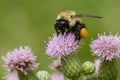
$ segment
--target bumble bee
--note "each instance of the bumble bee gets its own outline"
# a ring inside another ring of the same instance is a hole
[[[77,15],[74,11],[70,10],[65,10],[67,11],[64,11],[59,14],[58,13],[57,19],[55,25],[55,29],[57,33],[58,34],[62,33],[61,34],[73,33],[75,36],[75,40],[80,40],[82,38],[86,38],[88,35],[87,28],[85,24],[83,22],[79,17],[90,17],[97,18],[101,18],[103,17],[95,16],[94,16],[82,14]]]

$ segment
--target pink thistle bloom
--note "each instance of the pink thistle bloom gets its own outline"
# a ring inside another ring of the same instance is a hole
[[[65,80],[64,75],[61,73],[57,74],[59,73],[55,74],[52,74],[51,76],[51,80]]]
[[[35,64],[36,56],[33,56],[32,52],[31,54],[31,49],[29,47],[25,47],[25,48],[20,47],[19,49],[15,49],[12,51],[7,53],[6,56],[3,57],[4,63],[5,61],[4,67],[10,72],[14,70],[20,71],[26,75],[27,73],[27,71],[33,70],[38,67],[38,65],[36,62]]]
[[[111,34],[107,36],[105,34],[103,35],[98,35],[98,39],[92,41],[90,45],[91,49],[91,52],[93,52],[93,55],[97,55],[99,57],[104,60],[111,60],[115,58],[119,57],[120,53],[120,36],[116,35],[114,36]]]
[[[59,34],[58,36],[56,35],[54,35],[52,39],[51,38],[46,46],[46,54],[52,57],[61,57],[66,56],[76,51],[79,47],[79,41],[75,40],[75,38],[74,34],[71,33],[66,35]]]

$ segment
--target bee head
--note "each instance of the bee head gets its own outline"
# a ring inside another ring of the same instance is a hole
[[[59,14],[58,13],[57,20],[58,21],[62,20],[60,21],[62,22],[58,22],[62,25],[66,24],[67,22],[68,26],[70,27],[74,26],[76,22],[76,19],[78,18],[73,17],[77,14],[73,11],[71,10],[68,10],[64,11]],[[66,23],[65,23],[65,22],[66,22]]]

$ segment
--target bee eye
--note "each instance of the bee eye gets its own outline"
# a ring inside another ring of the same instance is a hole
[[[69,22],[67,20],[63,19],[60,19],[56,21],[56,24],[62,26],[69,25]]]
[[[66,22],[65,21],[61,21],[61,24],[65,24]]]

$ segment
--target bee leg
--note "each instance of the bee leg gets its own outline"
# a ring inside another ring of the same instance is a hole
[[[79,32],[79,31],[78,29],[75,33],[75,40],[80,40],[81,38]]]

